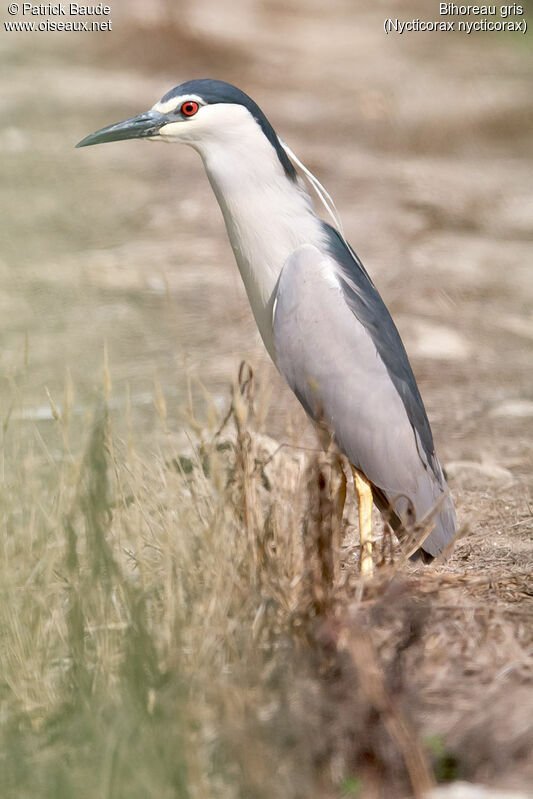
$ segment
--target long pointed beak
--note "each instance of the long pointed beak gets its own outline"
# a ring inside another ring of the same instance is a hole
[[[168,122],[168,118],[163,114],[152,110],[134,117],[128,119],[122,122],[111,125],[89,135],[76,144],[77,148],[89,146],[101,143],[138,138],[152,137],[157,136],[160,128]]]

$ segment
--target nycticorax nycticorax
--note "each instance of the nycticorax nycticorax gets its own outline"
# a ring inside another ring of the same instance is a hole
[[[168,92],[150,111],[105,128],[83,139],[77,147],[134,138],[186,143],[198,151],[219,204],[258,327],[269,354],[310,417],[330,430],[352,467],[358,499],[363,571],[371,569],[371,501],[392,517],[393,526],[406,525],[429,516],[432,529],[421,545],[422,554],[434,557],[444,552],[455,536],[456,513],[435,450],[429,422],[403,343],[385,304],[357,255],[346,241],[329,195],[278,136],[257,104],[238,88],[224,82],[206,79],[186,82]],[[295,165],[302,169],[335,223],[335,227],[317,217],[303,182],[298,176]]]

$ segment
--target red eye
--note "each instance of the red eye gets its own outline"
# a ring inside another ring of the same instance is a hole
[[[196,114],[199,108],[199,104],[194,101],[187,101],[182,104],[181,109],[181,113],[185,116],[190,117]]]

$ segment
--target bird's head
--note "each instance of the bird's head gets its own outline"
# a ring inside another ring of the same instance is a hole
[[[171,90],[148,111],[102,129],[84,138],[75,146],[83,147],[101,143],[140,138],[170,142],[181,142],[191,145],[200,151],[211,143],[226,145],[237,139],[243,139],[260,134],[266,137],[272,146],[287,176],[294,180],[296,175],[294,168],[269,121],[256,103],[242,91],[228,83],[209,79],[202,79],[185,82]]]

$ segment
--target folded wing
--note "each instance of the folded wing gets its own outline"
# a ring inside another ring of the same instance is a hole
[[[321,251],[313,245],[303,245],[287,259],[278,283],[273,320],[274,346],[277,366],[308,413],[314,420],[324,422],[334,434],[337,444],[353,465],[363,472],[372,483],[394,507],[400,518],[405,518],[408,502],[397,497],[405,494],[412,502],[419,520],[441,500],[434,529],[423,545],[424,550],[434,556],[438,555],[453,538],[456,527],[455,511],[438,461],[435,455],[428,420],[401,339],[377,291],[363,269],[360,276],[363,283],[351,280],[347,288],[346,275],[334,254]],[[403,379],[400,384],[382,354],[388,339],[395,341],[394,366]],[[376,329],[385,342],[377,340]],[[357,313],[357,302],[361,303],[361,312]],[[364,281],[368,281],[371,290],[366,289]],[[349,294],[356,292],[356,302]],[[403,357],[406,363],[397,363]]]

